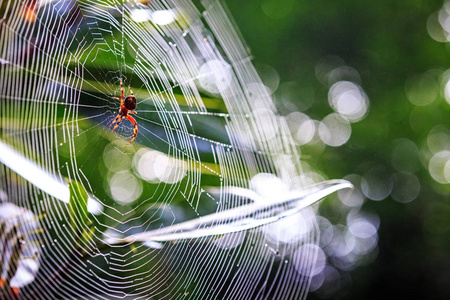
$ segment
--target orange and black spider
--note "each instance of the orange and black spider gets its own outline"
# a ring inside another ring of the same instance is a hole
[[[108,126],[111,127],[115,123],[117,124],[112,128],[112,133],[120,123],[122,119],[127,118],[134,126],[133,130],[134,134],[130,137],[131,141],[127,143],[127,145],[131,143],[136,137],[138,132],[137,123],[134,118],[128,114],[136,114],[135,109],[137,105],[136,97],[135,97],[133,92],[130,86],[129,87],[131,95],[126,97],[124,101],[123,99],[124,95],[123,84],[120,80],[121,90],[121,98],[113,97],[113,99],[120,100],[121,105],[120,108],[119,113],[112,123]]]

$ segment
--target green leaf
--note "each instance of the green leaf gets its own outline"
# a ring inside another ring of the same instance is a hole
[[[77,234],[81,233],[85,230],[85,226],[91,223],[88,216],[87,205],[88,195],[82,184],[76,181],[72,180],[69,183],[70,194],[69,207],[71,223],[72,227]]]
[[[90,241],[91,241],[95,231],[95,228],[92,226],[88,227],[86,227],[81,235],[79,240],[80,244],[86,244]]]

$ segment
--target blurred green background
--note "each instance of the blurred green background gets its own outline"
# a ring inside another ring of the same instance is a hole
[[[448,40],[450,36],[450,6],[442,0],[396,2],[388,0],[375,1],[225,0],[263,81],[271,89],[280,116],[285,116],[299,150],[306,177],[315,182],[335,178],[346,178],[354,183],[357,191],[350,196],[339,193],[321,202],[319,225],[332,224],[346,232],[353,214],[364,213],[370,222],[360,224],[373,231],[370,237],[376,241],[359,255],[328,255],[328,262],[340,276],[322,286],[313,284],[309,299],[355,299],[404,298],[412,294],[414,298],[450,299],[450,259],[450,83]],[[102,200],[107,199],[108,209],[105,214],[121,221],[128,220],[130,216],[116,213],[115,204],[125,211],[131,208],[144,219],[152,219],[147,207],[172,191],[163,189],[180,181],[179,190],[193,184],[166,173],[167,185],[145,178],[137,179],[141,157],[152,155],[167,163],[170,159],[160,153],[168,153],[169,145],[152,101],[140,105],[137,116],[140,132],[135,142],[127,147],[117,136],[128,136],[132,129],[126,121],[112,135],[108,126],[117,114],[119,102],[110,100],[111,95],[119,95],[119,77],[132,86],[139,100],[149,97],[143,84],[129,69],[121,67],[113,72],[106,71],[111,60],[104,53],[92,64],[81,88],[85,92],[80,100],[79,133],[68,143],[61,143],[57,153],[61,162],[72,160],[71,145],[76,144],[76,162],[83,168],[92,193]],[[225,143],[228,138],[221,122],[216,118],[191,115],[196,135]],[[218,168],[210,152],[210,143],[198,143],[203,163],[202,186],[219,186],[220,182],[215,174]],[[176,221],[193,219],[197,216],[184,198],[178,195],[171,200],[175,210],[185,208]],[[23,117],[26,105],[10,109],[11,102],[4,101],[4,121],[11,124]],[[225,110],[222,100],[203,95],[209,111],[221,113]],[[196,213],[205,214],[216,211],[217,202],[206,200]],[[0,128],[0,138],[8,137],[11,144],[20,143],[14,139],[14,126]],[[136,195],[122,192],[123,198],[113,200],[115,187],[138,191]],[[332,245],[321,245],[330,252],[350,242],[344,239]],[[121,40],[123,34],[111,31],[111,36],[105,34],[107,43]],[[158,223],[150,224],[149,229],[173,221],[172,216],[162,216]],[[172,163],[185,170],[183,157],[177,157],[173,152]],[[175,96],[180,105],[185,105],[181,90],[175,89]],[[114,228],[119,222],[106,218],[100,222]],[[348,116],[350,121],[336,121],[336,112]],[[62,163],[58,170],[66,178],[70,172]],[[65,141],[63,128],[57,128],[58,141]],[[62,123],[64,113],[60,107],[56,124]],[[126,49],[126,59],[132,66],[134,59]],[[143,205],[134,201],[139,198],[149,200]],[[328,128],[320,127],[324,120],[330,121]],[[357,103],[360,111],[350,113]],[[101,109],[101,115],[88,104]],[[138,220],[128,226],[142,225]],[[326,138],[326,130],[334,132]],[[6,10],[5,1],[0,11]]]
[[[330,82],[324,82],[319,71],[324,62],[352,70],[343,79],[358,77],[356,81],[368,96],[370,106],[364,119],[351,124],[351,136],[344,145],[336,147],[300,147],[303,154],[302,159],[314,166],[329,178],[341,178],[349,174],[372,177],[381,186],[392,191],[377,201],[367,199],[361,209],[373,212],[380,217],[378,252],[374,261],[350,271],[351,279],[342,281],[340,290],[330,294],[312,293],[308,299],[327,297],[353,299],[403,298],[413,293],[414,298],[448,299],[450,295],[450,183],[449,161],[450,141],[450,99],[445,97],[450,55],[446,39],[445,22],[449,22],[448,11],[443,0],[379,1],[342,1],[266,0],[250,1],[226,0],[227,5],[251,51],[255,64],[262,73],[270,66],[278,72],[281,85],[294,82],[301,93],[287,100],[277,88],[275,96],[280,115],[288,115],[298,109],[313,119],[320,120],[333,111],[328,102]],[[337,223],[341,222],[338,210],[327,202],[320,209]],[[417,189],[419,183],[420,189],[417,197],[401,197]]]

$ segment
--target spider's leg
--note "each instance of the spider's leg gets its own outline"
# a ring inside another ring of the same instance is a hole
[[[119,100],[120,102],[120,98],[116,97],[112,97],[112,99]]]
[[[136,138],[138,131],[137,123],[134,118],[129,115],[127,115],[127,119],[134,125],[133,130],[133,135],[130,137],[128,137],[132,139],[131,140],[127,145],[129,144]]]
[[[128,86],[132,95],[134,96],[134,94],[130,86]]]
[[[120,113],[109,126],[110,127],[117,121],[116,125],[113,127],[112,132],[115,130],[120,123],[123,118],[123,117],[120,116]]]
[[[120,114],[118,114],[111,124],[108,126],[110,127],[117,121],[120,116]]]
[[[134,111],[129,110],[128,113],[131,114],[129,113],[134,114],[138,114],[136,113],[138,112]]]
[[[12,287],[12,290],[14,294],[16,297],[17,299],[19,296],[20,292],[19,288],[15,287]]]
[[[122,80],[120,80],[121,90],[121,99],[120,97],[121,107],[123,104],[123,98],[124,92]]]
[[[114,131],[119,125],[122,119],[121,117],[113,128],[111,132],[115,132]]]

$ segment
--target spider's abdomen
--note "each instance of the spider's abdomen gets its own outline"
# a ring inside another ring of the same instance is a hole
[[[137,104],[137,102],[135,96],[131,95],[129,96],[127,96],[124,101],[124,106],[129,110],[134,110],[136,108]]]

